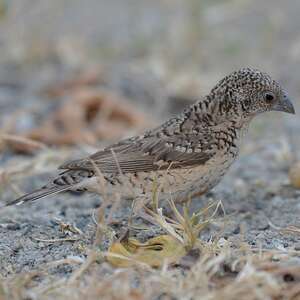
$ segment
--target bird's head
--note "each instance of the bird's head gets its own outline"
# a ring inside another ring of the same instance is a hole
[[[226,97],[224,98],[225,103],[224,108],[228,110],[233,110],[240,113],[245,117],[252,117],[260,113],[270,111],[280,111],[295,114],[295,111],[292,103],[289,99],[286,92],[282,88],[279,83],[274,80],[267,74],[256,69],[248,68],[243,68],[232,73],[219,82],[219,84],[211,91],[216,94],[222,93]]]

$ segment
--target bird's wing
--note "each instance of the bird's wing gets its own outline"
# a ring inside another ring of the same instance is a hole
[[[158,170],[190,167],[203,164],[211,158],[215,153],[215,141],[209,132],[203,132],[201,135],[193,133],[187,134],[175,134],[167,136],[161,134],[150,132],[150,133],[140,136],[124,140],[92,155],[90,157],[65,163],[59,168],[66,170],[94,170],[95,165],[104,173],[133,173],[137,172]]]
[[[161,170],[179,168],[185,168],[204,164],[217,152],[216,142],[213,138],[214,135],[207,130],[203,129],[201,135],[193,133],[178,133],[181,131],[165,132],[163,130],[151,131],[141,136],[124,140],[92,155],[85,159],[76,160],[66,163],[59,168],[65,170],[48,185],[42,188],[24,196],[6,205],[19,204],[25,202],[38,200],[47,196],[71,189],[79,183],[83,178],[95,175],[95,165],[104,173],[118,174],[119,173],[132,173],[144,171],[147,172],[157,170]]]

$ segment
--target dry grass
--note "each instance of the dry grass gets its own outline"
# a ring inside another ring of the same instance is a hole
[[[44,287],[35,287],[30,289],[33,279],[40,274],[36,273],[24,275],[19,275],[13,280],[4,281],[0,290],[0,299],[39,299],[160,299],[196,299],[263,299],[299,299],[300,295],[299,281],[300,277],[300,268],[290,267],[286,254],[281,257],[281,262],[273,261],[275,254],[269,253],[262,255],[255,254],[244,256],[242,251],[238,253],[227,249],[215,256],[202,254],[197,262],[188,270],[183,271],[180,267],[174,268],[165,267],[161,269],[142,268],[137,265],[135,268],[114,270],[104,262],[91,267],[90,259],[95,260],[91,255],[84,265],[89,268],[84,276],[72,276],[73,280],[61,280]],[[239,272],[231,268],[236,265],[237,260],[244,261],[239,263]]]
[[[263,249],[253,249],[241,240],[239,247],[234,247],[222,237],[222,232],[209,242],[204,242],[199,238],[200,232],[217,218],[217,212],[222,206],[222,202],[212,203],[198,212],[189,213],[188,205],[184,206],[181,213],[172,201],[168,201],[174,217],[164,216],[158,202],[158,190],[154,187],[153,198],[153,210],[147,209],[143,216],[152,222],[160,226],[168,233],[184,244],[188,253],[176,266],[169,266],[165,264],[160,268],[153,268],[137,262],[135,266],[127,269],[114,269],[105,260],[107,253],[98,249],[103,239],[112,239],[112,232],[108,225],[104,212],[112,199],[105,197],[98,211],[96,222],[97,227],[93,244],[85,260],[73,258],[51,263],[51,267],[62,264],[80,265],[69,277],[59,279],[50,277],[50,265],[42,267],[38,270],[25,274],[19,274],[12,278],[0,278],[0,300],[39,299],[100,299],[107,300],[128,299],[137,300],[160,299],[196,299],[219,300],[244,299],[248,300],[284,299],[293,300],[300,299],[300,267],[293,266],[293,256],[300,256],[298,251],[275,251]],[[100,187],[105,190],[102,173],[97,169]],[[194,249],[198,250],[195,255]],[[46,283],[42,280],[47,278]]]
[[[188,202],[180,211],[173,201],[169,200],[168,204],[171,210],[171,216],[165,216],[158,200],[160,188],[154,179],[152,202],[152,209],[144,208],[141,216],[160,227],[169,235],[175,238],[183,244],[187,253],[175,266],[165,264],[160,268],[153,268],[137,261],[133,267],[125,269],[114,268],[107,263],[106,257],[111,254],[102,249],[102,244],[104,240],[112,242],[115,234],[109,225],[112,219],[113,211],[117,210],[120,203],[120,195],[109,196],[105,193],[94,220],[96,227],[93,243],[86,252],[86,258],[72,257],[49,263],[27,273],[18,274],[9,278],[0,278],[0,300],[39,299],[101,299],[105,300],[130,299],[136,300],[165,299],[196,299],[219,300],[244,299],[248,300],[261,299],[284,299],[293,300],[300,299],[300,267],[293,263],[293,259],[299,256],[299,251],[277,250],[270,250],[259,248],[252,248],[245,242],[241,240],[238,246],[232,244],[222,237],[222,231],[218,233],[208,241],[201,240],[201,231],[211,224],[217,221],[226,224],[225,220],[233,216],[220,217],[218,212],[225,212],[221,201],[213,202],[198,211],[191,213]],[[5,177],[9,183],[11,175],[26,172],[35,165],[37,169],[49,159],[49,154],[40,155],[37,160],[17,169],[13,168],[5,171]],[[80,240],[84,234],[72,225],[64,223],[58,220],[61,230],[70,232],[70,236],[65,239],[46,240],[49,244],[68,240]],[[61,265],[69,265],[74,266],[74,272],[61,278],[57,278],[50,273],[52,269]],[[280,228],[270,223],[270,226],[280,231],[284,234],[291,232],[299,236],[299,228],[294,227]],[[98,178],[99,186],[102,192],[106,190],[103,176],[98,168],[94,165]],[[107,206],[112,203],[110,213],[106,217]]]
[[[107,300],[130,299],[134,300],[163,299],[205,299],[209,300],[256,299],[293,300],[300,299],[300,269],[299,264],[300,251],[274,250],[250,247],[243,239],[236,246],[224,239],[221,230],[211,241],[203,241],[199,236],[203,230],[218,218],[215,212],[220,208],[221,203],[213,203],[201,211],[191,214],[186,206],[181,213],[171,200],[170,203],[173,217],[166,217],[159,207],[155,191],[153,195],[154,203],[153,208],[145,217],[163,228],[168,233],[185,245],[188,255],[175,266],[165,265],[157,270],[138,263],[133,267],[126,269],[114,269],[105,260],[106,253],[100,250],[103,240],[113,240],[113,233],[109,226],[114,210],[118,209],[119,194],[113,199],[105,198],[94,219],[96,226],[95,235],[92,245],[83,245],[89,248],[86,257],[69,257],[40,266],[35,270],[5,278],[0,275],[0,300],[39,299],[100,299]],[[267,66],[284,78],[298,86],[296,68],[277,69],[275,61],[282,61],[283,53],[287,66],[293,66],[295,62],[295,53],[299,52],[298,26],[295,26],[295,19],[288,14],[298,10],[290,7],[298,1],[286,1],[282,5],[261,1],[203,1],[204,6],[199,9],[200,1],[190,0],[184,6],[185,1],[161,1],[171,6],[175,13],[170,19],[161,14],[164,23],[172,20],[171,26],[157,26],[163,30],[161,38],[154,35],[156,41],[150,41],[151,48],[145,44],[128,47],[127,51],[131,56],[139,53],[134,48],[151,50],[150,64],[165,72],[161,59],[174,68],[176,75],[172,76],[173,86],[183,86],[178,80],[178,69],[189,68],[189,77],[182,78],[188,83],[186,90],[194,95],[201,87],[200,94],[227,68],[232,68],[237,62],[250,61]],[[36,1],[33,12],[40,11],[41,13],[19,14],[16,4],[8,11],[5,2],[0,0],[0,15],[8,13],[5,33],[8,37],[8,44],[4,47],[10,51],[16,47],[23,60],[44,61],[49,52],[55,52],[60,61],[78,60],[92,45],[88,39],[87,48],[83,49],[75,43],[75,53],[72,41],[68,46],[68,40],[62,39],[67,48],[56,45],[49,50],[48,33],[40,25],[42,41],[32,41],[36,33],[32,29],[35,24],[34,15],[38,16],[42,21],[47,20],[49,12],[57,15],[63,1]],[[42,153],[36,161],[13,161],[13,165],[0,168],[0,188],[13,191],[17,196],[25,191],[14,184],[12,178],[28,175],[49,167],[48,150]],[[19,116],[18,112],[12,117],[9,125],[0,131],[0,150],[6,149],[25,150],[30,153],[45,148],[44,144],[11,134]],[[74,271],[60,278],[53,275],[53,268],[62,265],[74,266]],[[105,58],[117,53],[118,59],[120,53],[110,45],[118,45],[113,38],[105,49],[100,49]],[[299,228],[291,226],[284,228],[269,224],[274,229],[284,234],[292,233],[299,237]],[[191,85],[195,65],[197,74],[202,67],[203,75],[199,84]],[[54,17],[54,22],[44,22],[46,28],[50,26],[50,32],[56,32],[60,26]],[[256,26],[248,26],[255,22],[265,21],[266,29],[257,34]],[[234,35],[236,42],[221,32],[232,32],[233,26],[240,29],[240,34]],[[109,200],[114,200],[114,206],[110,210],[110,214],[106,219],[104,212]],[[21,28],[21,39],[16,40],[8,35]],[[209,4],[213,6],[209,11],[212,20],[204,15],[204,9]],[[94,28],[103,29],[102,23],[94,23],[98,26],[87,26],[89,32]],[[26,16],[31,22],[23,34]],[[71,235],[68,239],[81,239],[81,234]],[[173,56],[169,50],[169,43],[175,45]],[[258,151],[258,145],[254,142],[251,151]],[[58,238],[46,242],[59,243],[63,240]],[[263,20],[259,19],[258,6],[263,14]],[[129,35],[136,39],[144,32]],[[271,44],[276,46],[277,51],[269,51]],[[21,8],[31,7],[28,0]],[[97,32],[90,34],[93,42]],[[74,20],[81,20],[80,15],[75,15]],[[166,54],[153,52],[156,48]],[[107,18],[89,18],[98,21]],[[122,52],[126,53],[125,47],[119,47]],[[272,131],[277,133],[270,121]],[[101,187],[101,176],[99,172],[99,184]],[[205,31],[209,29],[209,40]],[[94,10],[97,15],[102,11]],[[138,42],[131,40],[130,45]],[[284,26],[290,30],[281,30]],[[64,159],[60,151],[60,160]],[[297,257],[298,263],[293,263]],[[260,134],[262,129],[257,127]],[[155,47],[158,40],[159,47]],[[233,216],[226,216],[227,220]],[[83,22],[88,21],[83,17]]]

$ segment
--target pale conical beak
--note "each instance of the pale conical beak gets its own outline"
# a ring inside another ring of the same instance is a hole
[[[280,111],[292,114],[295,114],[295,110],[293,105],[291,101],[288,97],[287,95],[284,95],[280,101],[277,104],[273,106],[272,110],[276,111]]]

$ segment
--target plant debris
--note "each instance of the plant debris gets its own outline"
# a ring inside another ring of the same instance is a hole
[[[17,153],[28,154],[33,154],[38,151],[43,150],[45,150],[47,147],[44,143],[40,142],[27,138],[10,134],[1,134],[0,137],[0,147],[3,151],[3,148],[7,148],[12,150]]]
[[[110,248],[108,252],[107,259],[113,266],[118,267],[129,267],[134,265],[138,262],[144,263],[150,266],[155,267],[160,267],[166,263],[169,264],[173,264],[179,261],[181,257],[185,255],[186,251],[182,243],[171,236],[167,235],[161,235],[150,239],[146,242],[142,243],[137,240],[133,238],[127,238],[113,244]]]
[[[129,130],[142,130],[148,125],[145,115],[135,109],[130,102],[123,99],[111,92],[84,89],[76,92],[74,95],[70,96],[67,101],[63,101],[56,111],[46,118],[40,126],[27,134],[28,138],[50,145],[76,145],[84,143],[94,145],[100,140],[107,140],[112,141],[122,137]]]
[[[291,185],[295,188],[300,189],[300,162],[296,162],[290,169],[289,174],[289,178]]]

